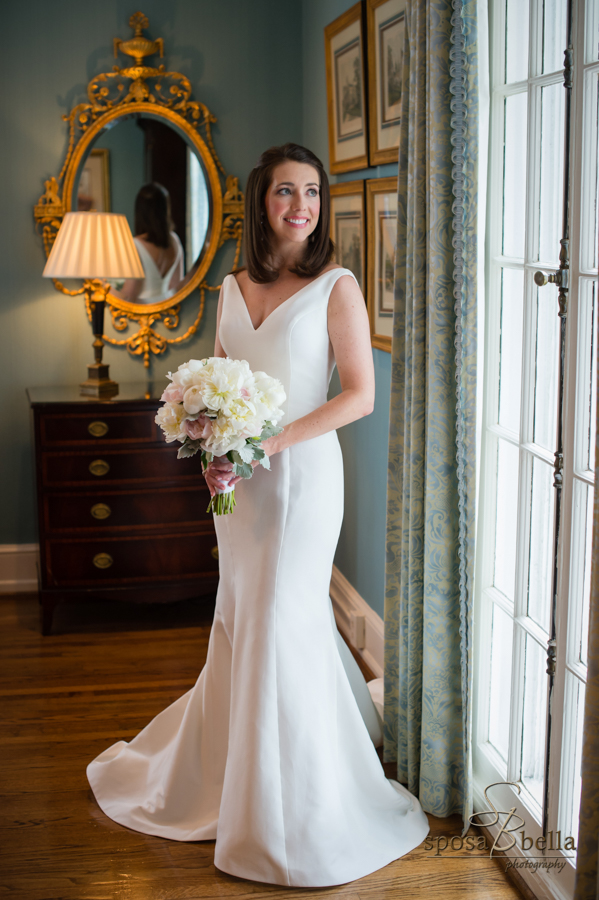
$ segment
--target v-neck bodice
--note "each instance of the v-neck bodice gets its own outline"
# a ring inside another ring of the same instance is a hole
[[[323,273],[296,292],[272,311],[255,330],[243,295],[234,275],[228,275],[223,282],[223,301],[219,332],[221,345],[229,357],[247,360],[252,370],[262,371],[281,380],[287,395],[283,424],[302,417],[326,402],[329,383],[335,364],[333,351],[329,340],[327,319],[328,301],[334,285],[342,275],[354,275],[346,268],[336,268]]]

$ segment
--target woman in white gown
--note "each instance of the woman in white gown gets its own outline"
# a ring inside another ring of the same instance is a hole
[[[313,887],[341,884],[362,877],[410,851],[424,840],[430,826],[417,800],[397,782],[387,780],[351,687],[339,650],[329,594],[331,570],[343,514],[342,456],[335,429],[372,411],[374,382],[368,321],[362,295],[351,272],[330,263],[328,182],[321,162],[306,149],[290,144],[267,151],[249,177],[246,196],[245,270],[225,278],[219,301],[215,355],[246,359],[253,370],[262,370],[282,380],[287,394],[283,432],[265,443],[272,471],[257,467],[251,480],[232,479],[228,460],[214,460],[205,474],[211,490],[235,480],[237,504],[232,514],[216,518],[221,574],[206,663],[194,688],[156,717],[133,741],[109,747],[88,766],[88,778],[100,806],[113,820],[145,833],[183,841],[215,839],[215,866],[232,875],[274,884]],[[327,390],[335,361],[339,371],[342,393],[327,402]]]
[[[131,302],[153,304],[170,298],[189,280],[183,276],[183,247],[171,220],[169,192],[159,183],[149,183],[141,187],[136,197],[134,213],[135,225],[135,233],[134,242],[138,251],[145,275],[145,279],[126,279],[120,291],[114,291],[117,295]]]

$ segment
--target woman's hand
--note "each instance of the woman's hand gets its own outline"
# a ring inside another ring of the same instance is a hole
[[[222,457],[214,457],[204,472],[204,476],[213,497],[219,488],[221,491],[228,485],[235,485],[238,481],[242,480],[242,476],[232,476],[233,464],[224,456]],[[281,439],[284,435],[284,431],[272,437],[263,442],[261,446],[269,457],[284,448],[281,444]],[[251,464],[253,468],[260,464],[258,460],[253,460]]]
[[[223,491],[224,489],[231,481],[236,482],[238,478],[233,479],[232,475],[233,465],[225,456],[221,457],[214,457],[207,467],[204,471],[204,476],[207,483],[212,497],[219,491]]]

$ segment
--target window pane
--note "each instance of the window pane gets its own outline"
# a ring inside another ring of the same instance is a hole
[[[585,685],[569,672],[566,672],[563,745],[562,752],[562,771],[560,781],[559,827],[562,834],[562,846],[567,836],[574,837],[574,845],[578,847],[578,835],[581,789],[581,765],[585,695]]]
[[[564,51],[567,45],[566,30],[566,22],[567,4],[566,0],[544,0],[543,16],[544,20],[543,37],[543,73],[553,72],[562,69],[564,64]]]
[[[570,582],[570,621],[569,626],[573,631],[570,647],[574,657],[567,662],[588,665],[587,657],[592,553],[593,519],[593,508],[594,488],[574,478],[573,487],[573,503],[572,526]]]
[[[506,47],[505,64],[505,83],[511,83],[526,80],[528,76],[528,48],[529,26],[529,0],[506,0],[506,28],[505,43]]]
[[[555,452],[556,446],[557,413],[558,401],[559,347],[560,338],[557,293],[557,286],[547,285],[537,289],[537,305],[535,365],[535,405],[533,435],[533,441],[551,452]]]
[[[544,764],[546,721],[547,693],[546,652],[527,634],[525,640],[525,664],[522,736],[521,780],[541,807],[543,799]]]
[[[503,217],[503,253],[507,256],[524,258],[526,178],[527,114],[527,93],[520,93],[504,99],[504,166],[503,189],[504,200]]]
[[[522,348],[523,306],[523,270],[502,269],[502,290],[500,356],[499,423],[499,424],[517,433],[520,429],[520,415]]]
[[[517,447],[499,438],[497,450],[497,505],[494,586],[513,602],[514,596],[517,525],[517,510],[519,467],[519,452]]]
[[[539,232],[539,243],[538,260],[558,266],[560,246],[559,241],[562,235],[564,127],[564,103],[565,91],[561,83],[541,88],[541,144]]]
[[[492,627],[490,704],[489,717],[489,741],[507,763],[508,756],[511,685],[512,646],[513,640],[513,620],[497,604],[493,604]]]
[[[577,470],[588,473],[594,471],[595,455],[596,413],[597,345],[597,287],[595,282],[587,278],[579,278],[578,350],[576,357],[578,395],[577,400],[575,428],[575,466]]]
[[[544,462],[534,458],[532,469],[530,531],[528,587],[528,615],[541,627],[549,633],[552,590],[552,578],[554,559],[553,536],[554,503],[553,468]]]

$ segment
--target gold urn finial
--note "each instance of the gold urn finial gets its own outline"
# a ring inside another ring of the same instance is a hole
[[[114,38],[114,56],[117,57],[119,50],[124,53],[134,58],[136,65],[141,66],[145,57],[153,55],[159,51],[161,59],[164,55],[164,47],[162,38],[153,41],[148,38],[143,36],[143,31],[149,27],[149,19],[141,12],[139,11],[132,15],[129,21],[129,25],[134,31],[134,37],[127,41],[123,41],[118,38]]]

